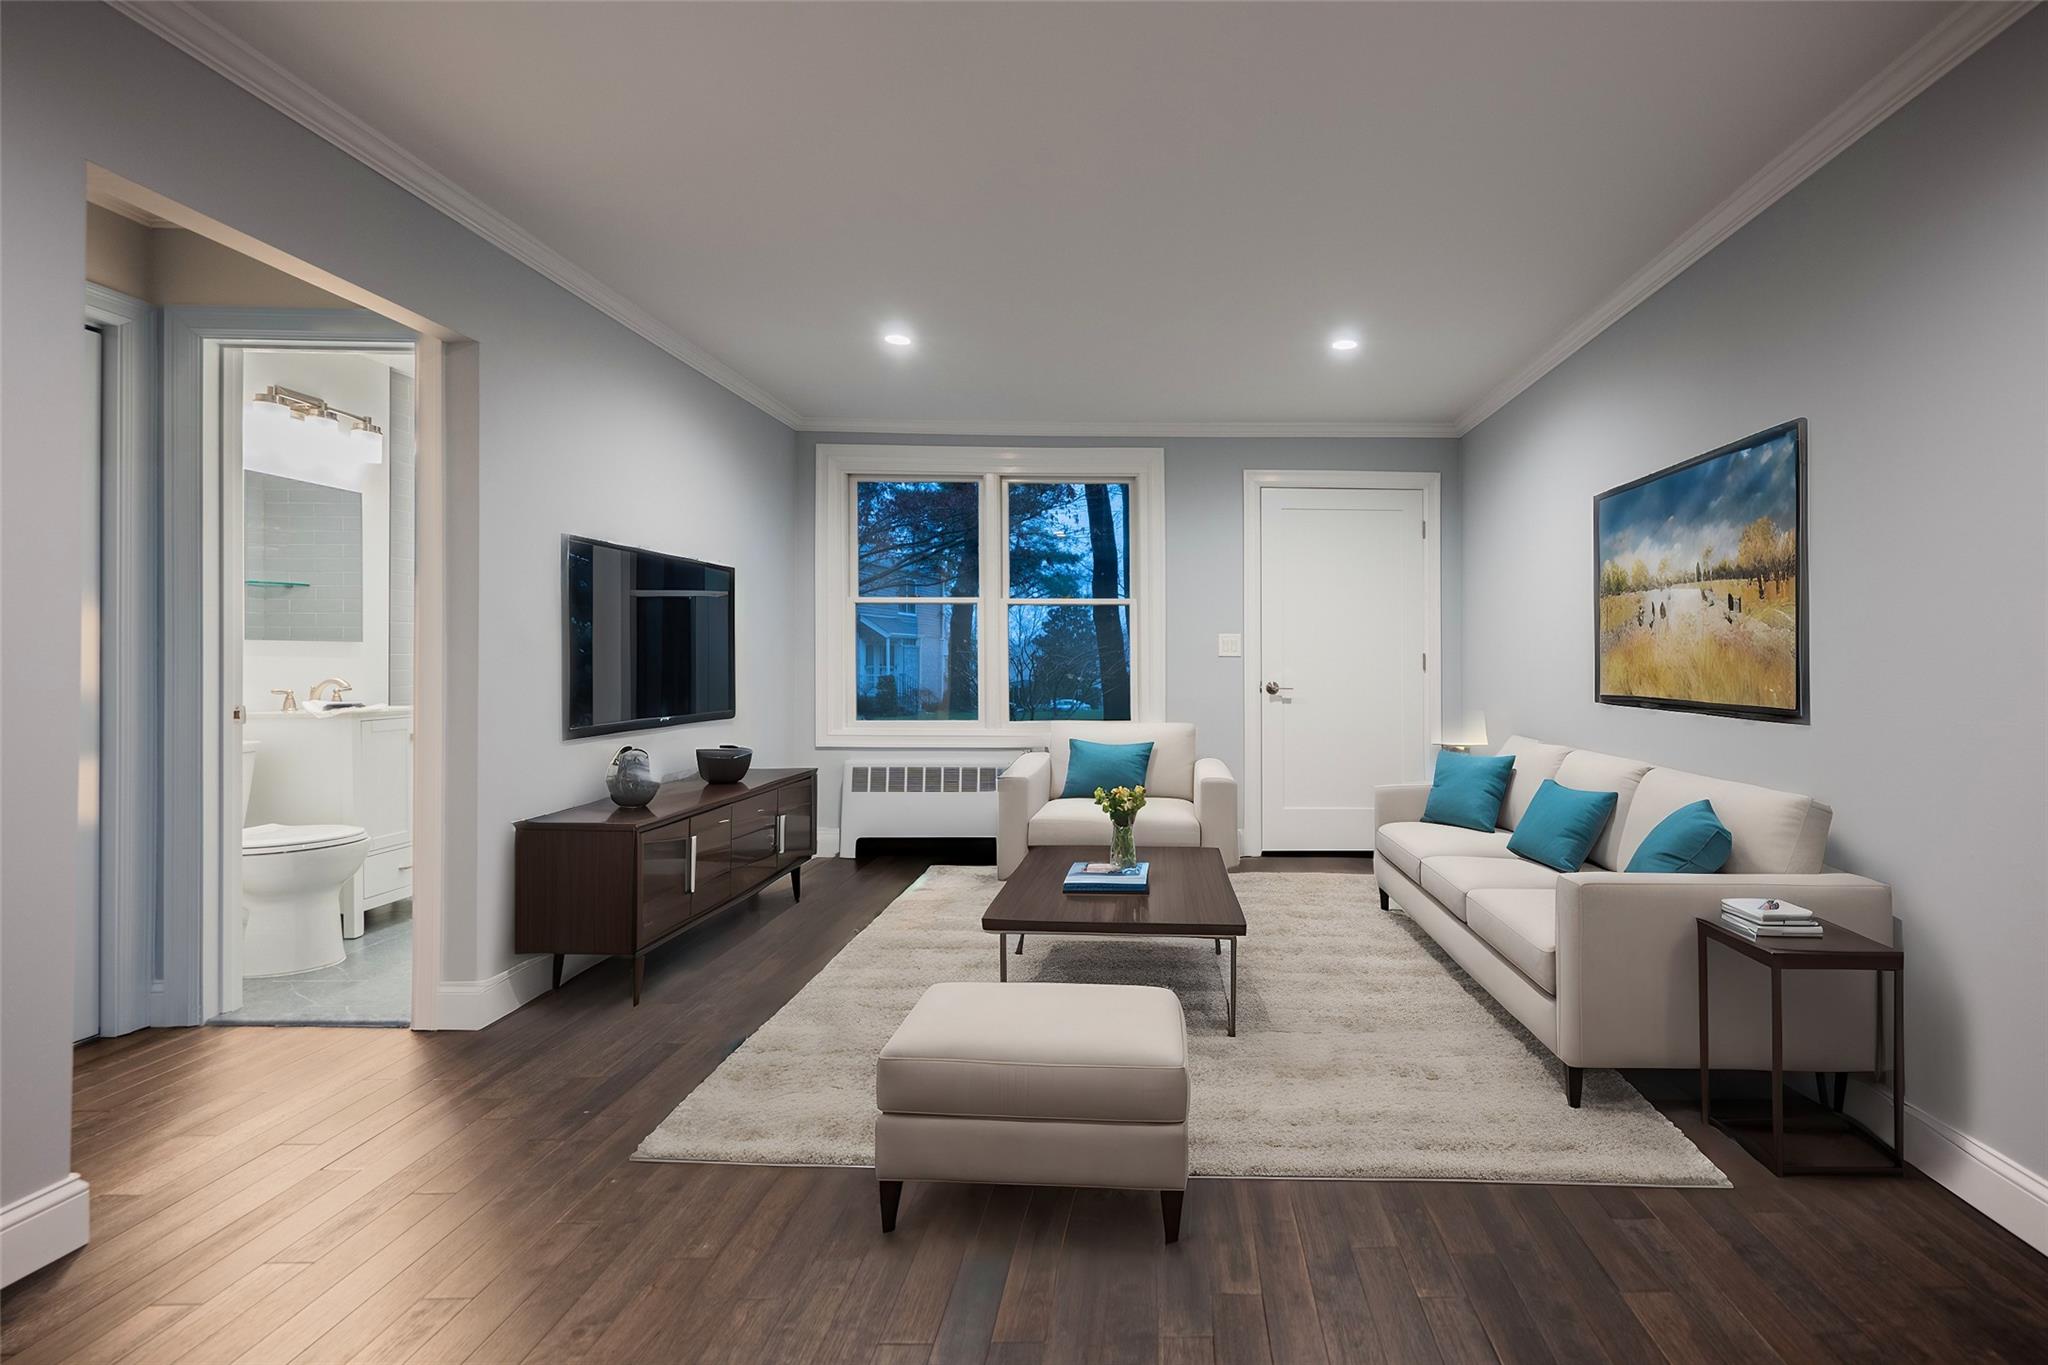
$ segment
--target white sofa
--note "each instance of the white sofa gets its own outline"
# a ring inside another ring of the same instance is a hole
[[[1100,845],[1106,850],[1112,833],[1109,819],[1089,797],[1059,798],[1054,794],[1064,790],[1071,739],[1116,744],[1153,742],[1146,778],[1147,803],[1137,816],[1134,829],[1141,857],[1145,846],[1204,846],[1218,848],[1228,869],[1238,865],[1237,783],[1222,760],[1196,757],[1196,733],[1193,724],[1162,722],[1054,723],[1047,751],[1030,752],[1017,759],[999,778],[998,876],[1007,879],[1031,847],[1054,845]]]
[[[1383,909],[1397,905],[1567,1066],[1567,1098],[1576,1107],[1583,1068],[1692,1068],[1698,1065],[1697,917],[1716,917],[1725,896],[1776,896],[1806,906],[1823,918],[1884,943],[1894,940],[1889,886],[1823,866],[1832,809],[1810,797],[1654,766],[1649,763],[1515,737],[1500,749],[1517,760],[1497,830],[1484,832],[1422,822],[1427,785],[1377,788],[1374,867]],[[1788,1071],[1867,1072],[1880,1068],[1877,993],[1867,972],[1800,972],[1785,976],[1784,1066]],[[1572,788],[1616,791],[1618,803],[1584,870],[1566,875],[1508,853],[1509,836],[1546,777]],[[1769,970],[1717,949],[1712,972],[1712,1055],[1717,1068],[1770,1068]],[[1642,840],[1669,812],[1704,797],[1734,839],[1727,865],[1714,875],[1622,873]]]

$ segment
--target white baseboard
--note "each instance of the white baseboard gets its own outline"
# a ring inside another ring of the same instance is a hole
[[[0,1208],[0,1284],[9,1284],[86,1245],[89,1237],[89,1186],[75,1171],[62,1179]]]
[[[825,858],[840,856],[839,839],[840,831],[836,828],[819,827],[816,832],[816,857]]]
[[[2038,1250],[2048,1254],[2048,1178],[1908,1102],[1905,1107],[1906,1156],[1909,1163]],[[1852,1080],[1845,1106],[1849,1113],[1880,1136],[1890,1135],[1893,1093],[1886,1087]]]
[[[509,969],[487,979],[468,981],[443,981],[438,989],[439,1025],[441,1030],[470,1031],[482,1029],[551,989],[552,961],[548,955],[526,957]],[[573,964],[579,970],[594,958],[580,964],[565,963],[565,980],[574,973],[568,969]]]

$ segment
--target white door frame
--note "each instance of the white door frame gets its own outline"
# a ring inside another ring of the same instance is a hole
[[[89,282],[85,288],[85,320],[103,333],[102,467],[100,477],[101,647],[100,672],[100,1035],[112,1037],[172,1021],[158,1015],[156,938],[161,870],[157,826],[160,715],[155,508],[159,458],[157,387],[159,375],[156,309],[144,301]]]
[[[1414,740],[1426,763],[1440,728],[1442,699],[1441,522],[1441,473],[1424,471],[1295,471],[1247,469],[1243,476],[1244,609],[1243,620],[1245,771],[1241,776],[1244,854],[1251,857],[1263,850],[1261,678],[1256,675],[1261,663],[1262,491],[1268,488],[1311,489],[1421,490],[1424,495],[1424,639],[1429,679],[1424,688],[1423,730]]]
[[[239,763],[239,732],[228,713],[240,700],[224,691],[223,576],[225,567],[221,443],[208,428],[204,386],[219,382],[222,345],[259,344],[354,348],[409,344],[415,346],[418,420],[416,522],[421,564],[416,578],[415,651],[420,683],[442,676],[442,491],[445,487],[441,344],[368,310],[324,310],[175,307],[163,310],[164,588],[163,977],[163,1023],[203,1024],[221,1009],[219,917],[205,915],[205,906],[223,904],[235,870],[223,866],[231,791],[226,765]],[[421,820],[423,790],[439,800],[445,723],[438,692],[416,684],[414,788],[415,832],[413,1029],[436,1028],[444,910],[439,820]],[[195,716],[201,723],[180,725],[174,718]]]

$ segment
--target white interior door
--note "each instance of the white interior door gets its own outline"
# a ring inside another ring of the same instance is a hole
[[[1425,659],[1424,491],[1417,489],[1307,488],[1265,487],[1260,490],[1258,711],[1260,716],[1260,804],[1262,848],[1269,851],[1362,850],[1372,848],[1374,787],[1422,779],[1429,661]]]
[[[78,783],[77,888],[74,905],[74,1041],[100,1034],[101,910],[101,837],[99,769],[101,712],[100,695],[101,650],[100,613],[101,571],[101,475],[103,451],[103,333],[91,326],[83,328],[86,405],[83,465],[87,472],[85,505],[81,510],[85,546],[80,643],[81,690],[78,726],[80,752]]]

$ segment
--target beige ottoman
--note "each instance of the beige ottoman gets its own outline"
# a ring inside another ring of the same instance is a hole
[[[876,1161],[883,1229],[892,1232],[905,1179],[1160,1190],[1166,1242],[1176,1241],[1187,1174],[1188,1089],[1184,1019],[1175,993],[1154,987],[1052,983],[940,983],[928,990],[881,1051],[877,1069]]]

